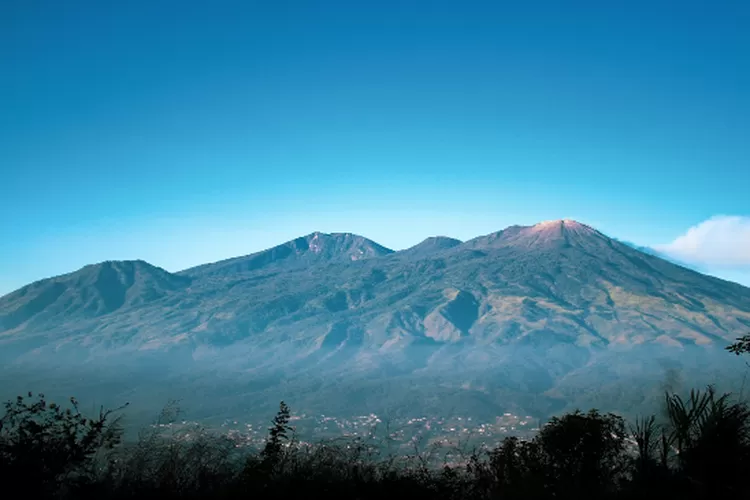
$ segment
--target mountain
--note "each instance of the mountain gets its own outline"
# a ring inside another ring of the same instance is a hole
[[[91,336],[92,329],[132,331],[135,318],[139,326],[128,342],[149,342],[180,337],[180,342],[190,346],[247,342],[314,344],[340,337],[348,344],[377,349],[427,338],[449,343],[462,339],[476,343],[539,342],[549,340],[602,345],[654,342],[710,344],[729,341],[750,324],[750,289],[692,271],[627,246],[579,222],[563,220],[513,227],[463,243],[447,238],[432,238],[402,252],[394,252],[358,235],[314,233],[261,252],[197,267],[173,274],[143,262],[109,262],[87,267],[70,274],[35,283],[0,299],[0,326],[17,337],[48,331],[65,332],[64,324],[73,327],[66,341],[75,342],[77,334],[89,345],[111,340],[105,332]],[[106,326],[98,318],[107,315]]]
[[[443,236],[437,236],[435,237],[429,237],[416,245],[400,252],[401,256],[406,256],[413,258],[425,257],[436,253],[456,247],[462,244],[461,240]]]
[[[143,262],[103,263],[71,274],[35,283],[0,299],[0,355],[16,363],[73,360],[78,364],[103,359],[121,362],[149,355],[161,366],[187,371],[185,377],[198,377],[199,365],[245,377],[241,391],[264,379],[264,391],[296,391],[300,404],[365,409],[376,403],[367,395],[372,384],[418,386],[437,409],[469,389],[491,409],[498,397],[542,413],[560,404],[587,404],[592,396],[612,406],[638,400],[638,391],[670,369],[707,377],[733,366],[722,347],[750,329],[750,289],[687,269],[626,245],[576,221],[562,220],[509,228],[464,242],[444,237],[432,238],[397,253],[358,235],[314,233],[264,251],[171,274]],[[392,405],[409,407],[414,396],[392,389],[381,401],[401,395]]]
[[[87,266],[75,272],[33,283],[0,298],[0,332],[7,332],[22,327],[26,330],[37,328],[46,329],[59,322],[78,321],[96,318],[122,310],[144,307],[168,295],[187,288],[192,280],[187,277],[177,276],[143,261],[109,261]]]
[[[241,257],[233,258],[210,264],[198,266],[181,272],[181,275],[196,277],[216,276],[229,277],[244,273],[248,273],[271,267],[298,268],[317,264],[341,261],[353,261],[391,254],[393,251],[361,236],[348,233],[336,233],[330,234],[315,232],[266,250]]]

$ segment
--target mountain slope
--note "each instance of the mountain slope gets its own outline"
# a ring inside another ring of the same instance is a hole
[[[0,331],[12,330],[24,325],[28,328],[47,328],[57,322],[95,318],[123,309],[148,306],[169,294],[185,289],[192,282],[190,278],[178,276],[142,261],[108,261],[99,264],[89,265],[75,272],[33,283],[5,296],[0,298]]]
[[[136,364],[130,373],[139,374],[142,364],[180,372],[184,380],[200,381],[209,376],[232,382],[227,398],[269,402],[281,390],[303,408],[367,412],[389,401],[411,411],[451,411],[450,401],[476,400],[477,408],[496,408],[503,402],[543,413],[574,405],[616,409],[619,401],[641,402],[644,384],[677,367],[708,384],[714,375],[736,372],[722,347],[750,329],[750,289],[698,273],[625,245],[575,221],[552,221],[530,226],[515,226],[462,243],[446,238],[435,238],[396,253],[357,235],[316,233],[258,253],[171,274],[143,262],[113,262],[90,266],[73,273],[35,283],[0,299],[0,366],[30,365],[34,374],[45,366],[103,364],[107,367]],[[425,394],[417,403],[413,394]]]
[[[270,348],[284,345],[304,349],[346,345],[353,348],[391,351],[426,342],[433,344],[504,344],[605,346],[650,343],[718,345],[733,339],[750,326],[750,289],[688,270],[608,238],[592,228],[573,221],[551,221],[527,227],[518,226],[462,243],[437,239],[398,254],[357,235],[315,233],[260,253],[194,268],[174,276],[141,262],[137,276],[152,276],[153,285],[132,288],[131,278],[118,280],[109,300],[84,276],[101,274],[97,267],[34,285],[5,298],[0,305],[1,328],[17,335],[35,335],[42,331],[54,331],[54,337],[75,344],[119,346],[226,346],[239,343]],[[97,318],[107,313],[106,324]]]
[[[702,271],[697,266],[693,265],[675,258],[653,248],[639,245],[628,241],[616,240],[617,241],[633,248],[647,254],[655,256],[659,258],[683,267],[699,272]]]

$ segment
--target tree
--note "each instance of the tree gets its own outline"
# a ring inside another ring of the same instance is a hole
[[[578,411],[554,418],[531,440],[523,440],[513,437],[506,438],[499,447],[490,452],[487,466],[492,486],[484,489],[492,492],[490,496],[502,498],[602,498],[617,491],[626,477],[631,463],[625,448],[626,431],[624,420],[615,414],[600,414],[596,409],[585,413]],[[480,470],[479,478],[487,480],[485,472]]]
[[[750,334],[748,334],[743,336],[736,339],[736,342],[725,348],[729,351],[737,355],[750,352]]]
[[[97,452],[111,449],[121,441],[121,430],[118,419],[111,419],[113,411],[101,408],[98,417],[88,418],[81,414],[76,399],[70,397],[70,407],[66,409],[45,399],[44,394],[39,394],[34,401],[33,393],[28,393],[27,398],[20,396],[14,401],[8,401],[5,405],[5,413],[0,420],[0,480],[4,485],[25,482],[25,491],[40,494],[49,494],[57,491],[63,482],[70,484],[85,476]]]
[[[634,478],[640,481],[647,481],[653,478],[656,472],[662,472],[666,467],[667,455],[669,450],[664,429],[659,429],[656,423],[656,416],[650,416],[636,419],[635,425],[631,426],[630,432],[636,442],[637,449],[637,453],[633,462],[634,468]],[[660,458],[659,453],[660,444],[667,444],[666,448],[662,450]]]
[[[596,494],[604,494],[617,487],[625,472],[628,461],[625,448],[626,429],[624,421],[620,416],[612,414],[602,415],[596,409],[584,414],[578,411],[559,417],[554,417],[540,432],[536,439],[545,455],[548,478],[553,489],[562,494],[578,496]]]
[[[497,490],[495,494],[499,496],[538,498],[543,497],[545,490],[548,486],[545,473],[548,461],[545,455],[539,439],[524,442],[516,437],[506,437],[500,446],[489,453],[489,465]]]
[[[709,386],[705,392],[691,391],[689,398],[685,402],[677,395],[666,395],[667,411],[671,428],[670,441],[676,452],[679,471],[694,483],[713,490],[720,487],[726,490],[739,489],[743,481],[743,472],[750,464],[750,409],[745,403],[730,400],[730,394],[717,395],[713,387]]]
[[[263,460],[267,465],[275,466],[279,464],[282,454],[282,448],[283,442],[289,439],[288,434],[292,429],[289,425],[290,417],[290,411],[288,406],[281,400],[279,410],[273,420],[273,425],[269,429],[269,437],[261,454]]]

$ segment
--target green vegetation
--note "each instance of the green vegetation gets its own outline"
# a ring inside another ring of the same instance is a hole
[[[686,399],[670,392],[664,395],[664,417],[643,417],[630,426],[619,415],[577,411],[551,419],[532,440],[508,437],[496,449],[464,451],[461,462],[434,467],[422,451],[409,456],[384,455],[364,438],[304,446],[297,441],[290,420],[290,409],[282,402],[261,451],[240,450],[228,437],[199,430],[165,433],[165,422],[175,420],[175,407],[166,407],[156,424],[143,431],[135,443],[121,441],[120,412],[102,411],[93,419],[82,415],[74,398],[67,409],[30,394],[7,403],[0,424],[0,480],[6,490],[36,498],[280,498],[312,497],[366,499],[399,495],[414,498],[458,499],[531,498],[628,498],[662,495],[696,498],[743,497],[743,472],[750,464],[750,407],[710,388],[704,391],[692,391]]]

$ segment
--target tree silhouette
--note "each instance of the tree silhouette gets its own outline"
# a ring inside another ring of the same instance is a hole
[[[627,457],[625,453],[625,439],[627,435],[624,420],[619,416],[612,414],[602,415],[596,409],[584,414],[578,411],[559,417],[555,417],[541,430],[537,439],[545,455],[548,478],[554,487],[560,494],[577,495],[605,494],[618,486],[627,465]]]
[[[748,334],[743,336],[736,339],[736,342],[726,347],[726,351],[727,350],[737,355],[750,352],[750,334]]]
[[[474,467],[474,475],[479,483],[493,483],[489,486],[480,486],[481,490],[493,498],[604,498],[617,491],[627,478],[632,461],[626,453],[625,442],[626,435],[625,424],[621,417],[611,414],[602,415],[596,409],[585,413],[579,411],[553,418],[532,440],[521,440],[516,437],[507,437],[500,446],[491,451],[484,470],[480,465]]]
[[[118,444],[121,436],[110,413],[101,410],[98,418],[90,419],[81,415],[75,398],[67,410],[46,401],[44,396],[20,398],[5,405],[6,413],[0,420],[0,480],[7,491],[19,491],[32,498],[80,499],[95,498],[292,498],[321,495],[332,500],[356,498],[364,500],[393,496],[461,500],[577,498],[616,499],[678,497],[683,499],[746,498],[744,473],[750,466],[750,410],[746,404],[731,400],[729,394],[718,395],[710,385],[706,391],[692,391],[687,398],[667,392],[665,420],[657,424],[657,417],[639,418],[627,433],[622,417],[593,410],[585,413],[578,411],[553,418],[532,438],[507,437],[496,449],[473,452],[466,463],[433,468],[420,461],[378,460],[364,441],[331,442],[307,448],[287,445],[293,438],[289,407],[281,401],[262,450],[234,456],[238,443],[195,429],[164,436],[160,428],[141,435],[142,442],[121,445],[114,453],[97,454]]]
[[[25,483],[25,491],[30,494],[46,494],[58,490],[62,483],[69,485],[84,477],[97,451],[111,449],[120,442],[121,430],[117,419],[110,419],[113,410],[105,411],[102,407],[97,418],[87,418],[81,414],[76,399],[70,397],[70,407],[66,409],[45,399],[42,393],[35,398],[31,392],[25,398],[20,396],[14,401],[8,401],[5,405],[5,413],[0,420],[0,482],[5,485]]]
[[[635,457],[633,463],[634,468],[633,473],[635,479],[642,482],[652,481],[657,473],[666,469],[666,452],[668,455],[668,445],[666,451],[662,451],[661,456],[659,456],[660,444],[666,443],[666,440],[659,440],[662,436],[666,437],[663,430],[659,428],[656,423],[656,417],[652,415],[647,417],[638,418],[635,423],[630,429],[630,434],[635,439],[637,448]]]
[[[667,410],[671,426],[670,442],[676,451],[678,469],[693,483],[712,490],[719,488],[730,490],[741,487],[744,471],[750,463],[750,409],[744,402],[730,401],[730,394],[717,395],[713,387],[709,386],[705,392],[691,391],[689,398],[684,402],[678,395],[667,395]]]
[[[289,440],[288,432],[292,430],[289,425],[290,417],[290,409],[282,400],[279,406],[279,410],[273,420],[273,425],[269,429],[269,437],[261,453],[262,460],[267,464],[273,466],[277,466],[281,460],[282,454],[282,448],[283,442]]]

